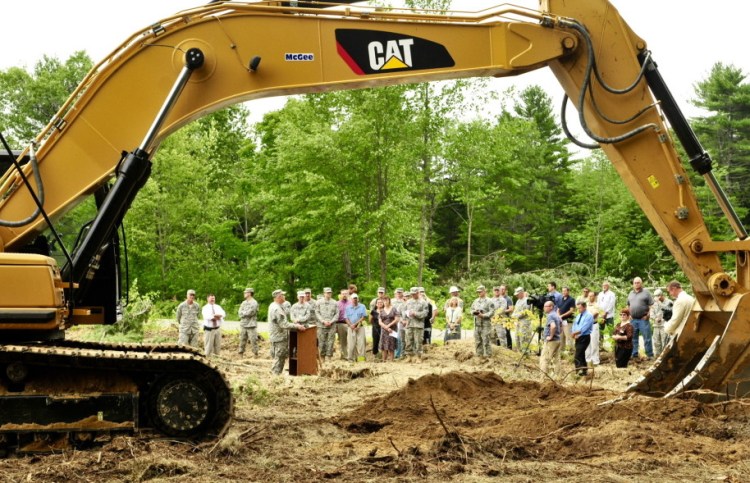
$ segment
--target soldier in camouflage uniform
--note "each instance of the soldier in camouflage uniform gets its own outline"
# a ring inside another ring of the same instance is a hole
[[[405,337],[405,328],[404,330],[405,319],[403,315],[403,311],[405,308],[405,304],[407,300],[404,296],[404,288],[397,288],[395,291],[395,297],[391,300],[391,304],[396,310],[399,317],[399,321],[397,325],[398,336],[397,341],[397,347],[395,353],[395,358],[400,360],[404,347]]]
[[[507,347],[507,336],[505,324],[506,319],[505,315],[507,311],[508,305],[506,298],[501,293],[501,286],[494,286],[493,291],[495,296],[490,299],[494,308],[494,318],[498,319],[493,324],[490,339],[497,345]]]
[[[494,306],[491,300],[486,297],[486,290],[485,286],[481,285],[477,289],[479,297],[475,299],[471,306],[471,313],[474,318],[474,328],[475,348],[477,356],[483,361],[492,356],[491,338],[492,332],[492,324],[491,319],[494,313]]]
[[[199,336],[203,322],[200,320],[201,308],[195,301],[195,291],[191,289],[187,291],[186,300],[179,304],[176,310],[176,318],[179,329],[179,333],[178,344],[196,347],[200,347]]]
[[[258,357],[257,319],[259,306],[257,301],[253,297],[255,291],[251,288],[246,288],[244,292],[245,299],[242,303],[238,311],[240,319],[240,326],[241,330],[238,354],[244,354],[246,343],[250,341],[252,351],[255,357]]]
[[[533,336],[531,322],[527,313],[531,307],[528,303],[528,299],[523,287],[517,287],[513,293],[517,298],[512,316],[516,321],[516,328],[515,343],[519,352],[528,354],[530,344]]]
[[[319,353],[321,357],[331,359],[333,355],[334,345],[336,333],[336,326],[339,315],[338,303],[332,299],[332,289],[329,287],[324,287],[324,298],[316,303],[316,317],[318,332],[317,331]]]
[[[305,292],[300,290],[297,294],[298,298],[298,302],[291,306],[290,317],[292,323],[307,326],[315,322],[315,316],[310,304],[306,302]]]
[[[665,322],[671,318],[673,304],[671,300],[667,299],[661,289],[657,288],[653,293],[654,303],[650,308],[650,316],[653,321],[653,332],[652,336],[653,350],[656,355],[660,354],[668,342],[670,336],[666,332],[664,326]]]
[[[289,352],[289,329],[296,329],[300,331],[304,331],[305,327],[301,325],[289,322],[286,310],[284,308],[285,296],[285,292],[276,289],[273,293],[274,302],[270,305],[268,313],[269,333],[269,338],[272,346],[271,349],[273,360],[272,372],[276,375],[280,375],[284,368],[285,362]]]
[[[317,302],[316,300],[312,298],[312,291],[309,287],[304,289],[305,297],[305,302],[307,302],[310,306],[310,308],[314,319],[316,316],[316,310]]]
[[[402,317],[406,321],[405,328],[406,339],[405,342],[405,351],[410,362],[415,354],[420,362],[422,357],[422,346],[424,331],[424,320],[428,313],[428,302],[420,298],[419,287],[412,287],[410,290],[411,298],[404,304]]]

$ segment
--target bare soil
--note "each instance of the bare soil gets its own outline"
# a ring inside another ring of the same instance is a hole
[[[608,481],[750,481],[750,401],[740,400],[725,404],[702,404],[692,400],[633,398],[619,400],[623,390],[646,368],[645,361],[625,370],[616,370],[604,353],[593,379],[574,379],[569,355],[563,363],[568,375],[556,383],[540,373],[536,355],[522,358],[519,353],[497,348],[491,361],[483,364],[474,359],[472,341],[457,341],[447,346],[431,345],[422,363],[368,361],[355,364],[337,360],[325,364],[318,376],[271,376],[267,342],[263,342],[260,359],[237,355],[237,335],[225,333],[221,358],[214,359],[232,380],[236,401],[236,419],[224,439],[197,443],[156,439],[141,435],[103,437],[91,450],[63,450],[54,454],[10,457],[0,461],[2,481],[176,481],[185,482],[248,481],[471,481]],[[175,337],[170,328],[151,337]]]

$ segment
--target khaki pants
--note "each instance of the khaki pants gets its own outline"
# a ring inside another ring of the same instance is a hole
[[[221,328],[217,328],[212,330],[204,330],[204,344],[205,356],[208,357],[211,355],[219,355],[221,347]]]
[[[561,333],[561,337],[560,342],[561,350],[569,349],[574,350],[575,345],[575,341],[571,334],[572,323],[568,321],[563,327],[563,332]]]
[[[346,323],[336,323],[336,333],[338,337],[339,345],[340,358],[344,360],[347,356],[348,350],[348,328]]]
[[[551,377],[559,377],[562,375],[561,368],[561,341],[545,341],[540,361],[540,370]]]
[[[366,347],[366,335],[365,326],[360,325],[355,329],[350,328],[352,327],[347,326],[348,333],[347,338],[348,338],[347,343],[348,344],[347,351],[347,358],[349,361],[364,360]]]

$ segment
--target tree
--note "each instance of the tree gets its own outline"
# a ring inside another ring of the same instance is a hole
[[[35,64],[33,72],[29,73],[24,68],[14,67],[0,72],[0,111],[3,115],[0,119],[0,128],[13,148],[21,148],[31,140],[35,138],[50,121],[94,64],[85,52],[79,50],[63,62],[56,58],[45,56]]]
[[[746,75],[742,70],[730,65],[715,63],[707,79],[697,83],[695,87],[697,98],[693,103],[709,112],[708,116],[693,119],[693,127],[702,143],[716,163],[717,178],[723,180],[723,186],[745,224],[750,223],[750,194],[746,188],[750,180],[750,84],[744,83]],[[722,214],[715,209],[711,211],[703,210],[708,218],[723,218]],[[707,206],[706,200],[711,196],[704,188],[699,196],[704,201],[703,206]],[[696,180],[696,184],[703,185],[702,180]],[[717,224],[712,220],[708,220],[709,224]]]

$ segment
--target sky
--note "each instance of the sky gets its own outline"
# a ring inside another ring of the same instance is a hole
[[[750,58],[747,39],[747,19],[750,15],[750,0],[716,0],[712,2],[651,0],[610,0],[635,32],[647,42],[662,75],[687,118],[702,115],[701,111],[691,106],[688,101],[694,97],[694,84],[706,78],[716,61],[734,65],[750,75]],[[89,0],[36,0],[5,2],[0,30],[0,69],[18,66],[31,70],[36,62],[46,55],[65,60],[75,51],[85,50],[96,64],[135,32],[180,11],[201,6],[204,2],[185,0],[130,0],[126,2],[93,2]],[[540,85],[550,95],[557,111],[563,92],[552,74],[547,68],[517,77],[491,80],[491,86],[501,92],[513,86],[521,88],[534,84]],[[281,108],[284,98],[254,100],[247,105],[251,112],[251,122],[259,120],[266,111]],[[452,10],[474,11],[501,4],[503,0],[454,0]],[[536,9],[539,2],[532,0],[515,0],[514,4]]]

